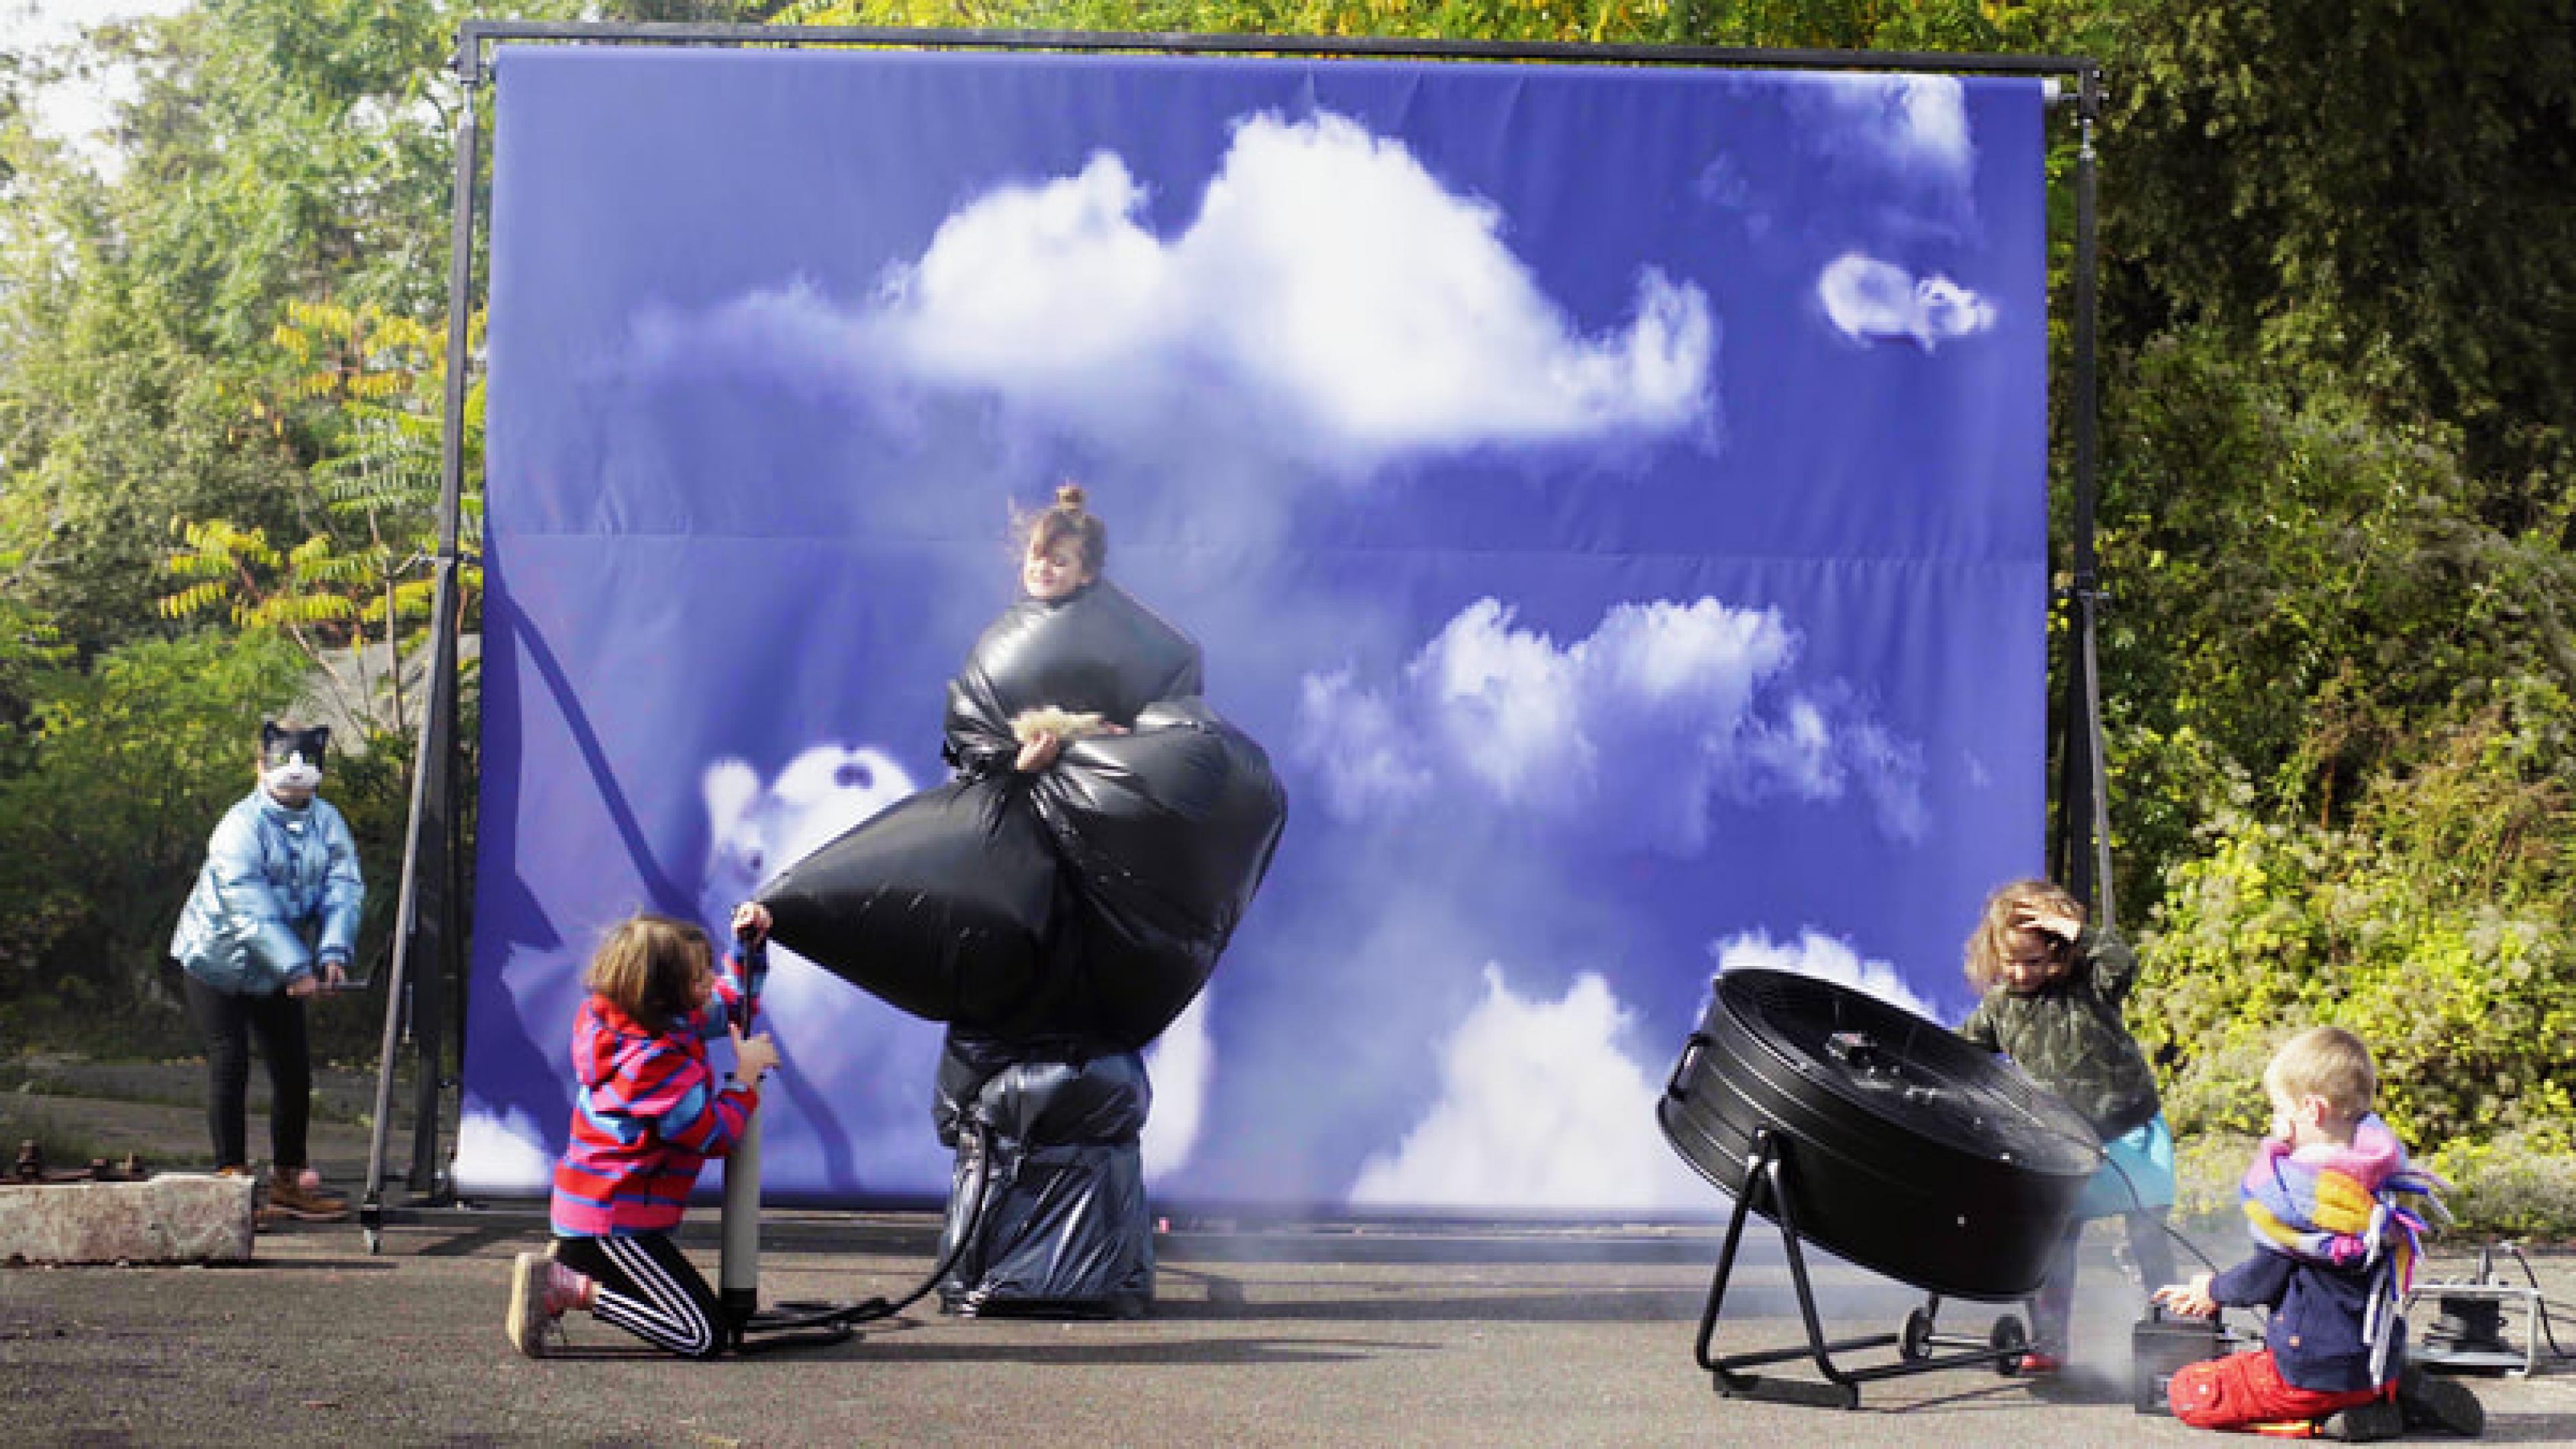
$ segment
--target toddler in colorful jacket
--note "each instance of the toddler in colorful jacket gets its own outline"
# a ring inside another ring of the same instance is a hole
[[[2347,1030],[2322,1026],[2297,1035],[2276,1053],[2263,1075],[2273,1114],[2272,1133],[2257,1149],[2239,1190],[2256,1252],[2242,1264],[2157,1290],[2157,1300],[2186,1315],[2209,1316],[2223,1306],[2264,1306],[2269,1312],[2263,1349],[2186,1366],[2171,1378],[2167,1400],[2177,1418],[2196,1427],[2284,1432],[2308,1427],[2326,1437],[2365,1441],[2396,1437],[2410,1426],[2433,1426],[2466,1435],[2482,1431],[2484,1410],[2464,1386],[2404,1365],[2401,1306],[2429,1218],[2440,1216],[2436,1176],[2410,1165],[2405,1148],[2372,1109],[2378,1080],[2367,1046]]]
[[[551,1254],[522,1253],[514,1266],[507,1330],[512,1344],[529,1357],[543,1356],[565,1313],[578,1307],[673,1354],[700,1359],[721,1353],[729,1338],[717,1297],[672,1240],[705,1161],[730,1154],[759,1105],[759,1081],[780,1059],[768,1036],[744,1036],[765,977],[768,911],[754,902],[736,907],[732,922],[736,946],[717,971],[708,937],[693,923],[642,913],[617,926],[602,944],[585,977],[591,993],[575,1020],[572,1055],[579,1086],[568,1146],[555,1172],[550,1214],[554,1238]],[[705,1039],[727,1032],[735,1045],[734,1073],[720,1082],[708,1060]]]

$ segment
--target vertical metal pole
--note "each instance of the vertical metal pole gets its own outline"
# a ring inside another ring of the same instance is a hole
[[[2080,715],[2088,800],[2067,807],[2088,809],[2090,856],[2087,864],[2095,902],[2094,919],[2105,928],[2115,924],[2116,914],[2111,869],[2106,760],[2101,715],[2102,696],[2097,653],[2098,610],[2101,598],[2096,551],[2096,513],[2098,493],[2097,414],[2097,162],[2095,131],[2101,108],[2100,72],[2087,66],[2080,79],[2079,120],[2081,135],[2076,168],[2077,235],[2074,382],[2075,503],[2073,596],[2076,607],[2076,648],[2081,694]]]
[[[452,949],[457,922],[451,870],[457,673],[458,582],[465,406],[470,358],[472,251],[479,138],[476,92],[483,79],[479,38],[468,25],[453,65],[463,84],[463,104],[456,128],[454,194],[452,203],[447,368],[443,413],[438,555],[434,567],[430,693],[418,739],[402,870],[361,1220],[372,1240],[381,1223],[393,1075],[406,1003],[412,1007],[418,1060],[417,1110],[410,1184],[415,1191],[434,1186],[441,1080],[441,967]],[[429,964],[414,981],[413,969],[425,946]],[[423,912],[424,881],[431,898]]]
[[[739,1343],[741,1331],[758,1307],[761,1146],[761,1112],[755,1108],[733,1150],[725,1160],[721,1221],[719,1300]]]
[[[397,925],[413,956],[403,977],[411,986],[411,1018],[416,1067],[413,1145],[407,1184],[416,1193],[436,1188],[446,1033],[457,918],[452,866],[454,839],[457,596],[452,555],[438,562],[433,598],[433,683],[415,778],[413,837],[407,849],[404,915],[411,917],[408,928]]]
[[[2074,895],[2093,904],[2095,921],[2106,926],[2116,922],[2110,873],[2106,767],[2100,717],[2101,695],[2096,642],[2100,593],[2096,549],[2097,463],[2097,158],[2094,140],[2100,105],[2100,72],[2088,65],[2080,75],[2078,97],[2079,146],[2075,174],[2077,226],[2072,327],[2072,378],[2066,405],[2074,456],[2071,583],[2063,595],[2071,611],[2064,684],[2059,707],[2059,779],[2056,840],[2051,855],[2051,870]]]

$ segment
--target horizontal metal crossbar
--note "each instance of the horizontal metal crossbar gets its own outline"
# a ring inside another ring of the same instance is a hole
[[[2094,77],[2098,62],[2078,56],[1490,41],[1404,37],[1344,37],[1198,33],[729,25],[665,23],[477,21],[461,25],[455,67],[467,83],[479,83],[488,73],[484,47],[505,42],[569,42],[771,47],[844,46],[966,50],[1010,50],[1505,61],[1543,61],[1632,65]]]

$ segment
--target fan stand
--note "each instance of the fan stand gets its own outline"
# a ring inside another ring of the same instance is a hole
[[[1859,1406],[1861,1383],[1956,1367],[1990,1364],[2002,1375],[2014,1376],[2029,1342],[2021,1321],[2010,1314],[1998,1317],[1985,1339],[1941,1334],[1935,1325],[1941,1296],[1928,1293],[1925,1304],[1909,1313],[1901,1331],[1828,1341],[1825,1337],[1801,1249],[1797,1226],[1792,1165],[1779,1138],[1766,1126],[1754,1131],[1754,1145],[1720,1255],[1694,1346],[1697,1363],[1712,1375],[1714,1390],[1727,1396],[1851,1409]],[[1759,1198],[1767,1198],[1781,1236],[1807,1337],[1806,1345],[1711,1358],[1712,1339],[1744,1226]],[[1825,1381],[1779,1378],[1743,1372],[1750,1368],[1793,1361],[1803,1356],[1811,1357]],[[1832,1355],[1895,1347],[1898,1361],[1846,1369],[1837,1366]]]

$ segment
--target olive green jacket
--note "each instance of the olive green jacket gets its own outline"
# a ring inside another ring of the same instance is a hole
[[[2000,987],[1990,990],[1958,1030],[1967,1041],[2010,1057],[2027,1075],[2062,1098],[2089,1121],[2105,1142],[2150,1122],[2160,1105],[2152,1068],[2123,1021],[2122,1007],[2137,972],[2134,954],[2117,933],[2088,927],[2079,935],[2068,972],[2025,996]]]

